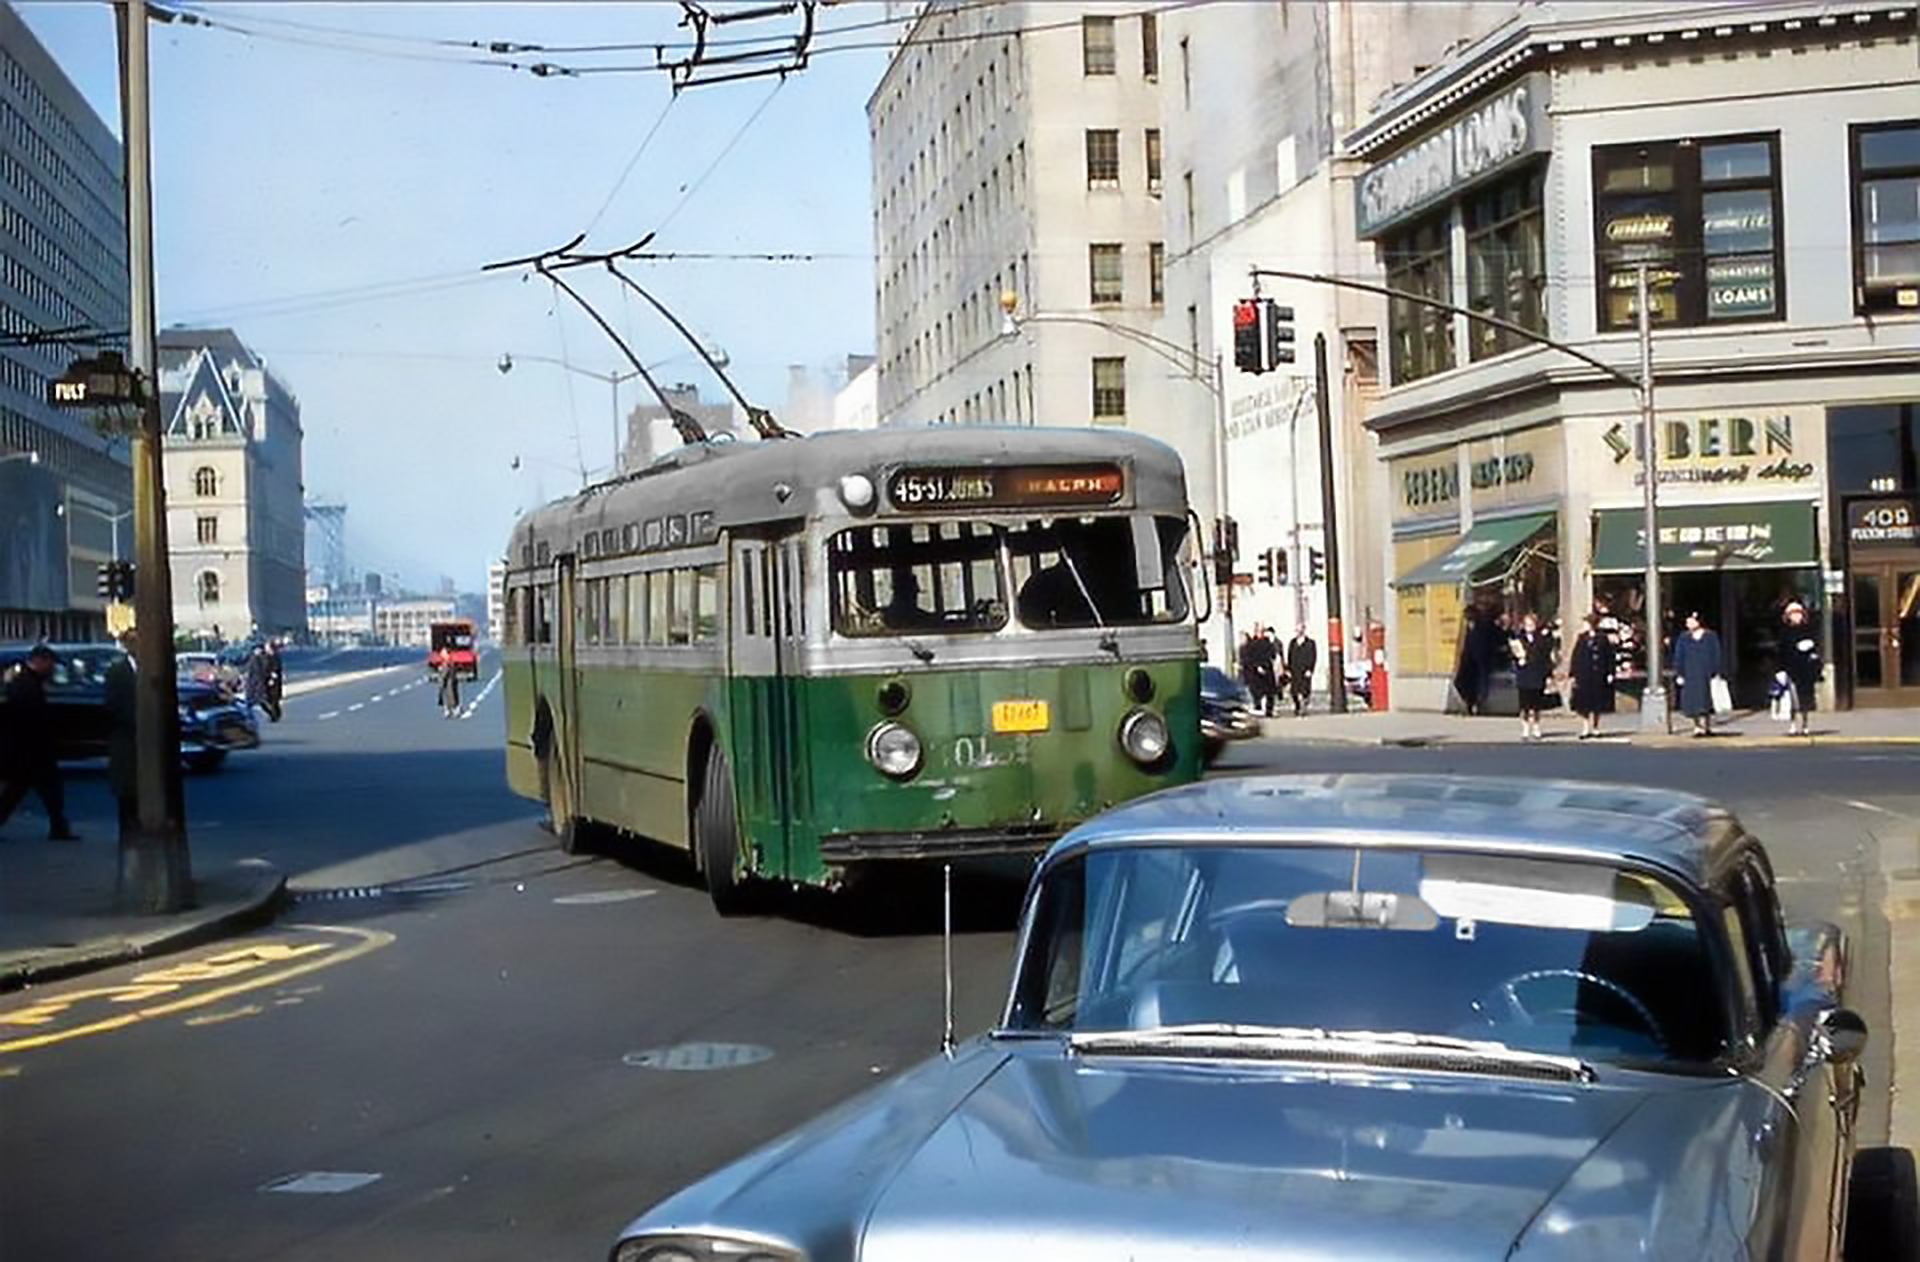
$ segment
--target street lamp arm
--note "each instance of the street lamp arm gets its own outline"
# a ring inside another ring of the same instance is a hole
[[[1561,351],[1597,369],[1611,378],[1636,390],[1642,386],[1639,379],[1587,353],[1515,323],[1412,292],[1345,278],[1313,273],[1255,267],[1249,270],[1253,278],[1267,277],[1293,280],[1367,292],[1462,316],[1472,321],[1495,327],[1531,342]]]
[[[649,292],[619,270],[612,258],[607,258],[604,263],[609,272],[644,299],[681,334],[699,355],[744,411],[757,434],[764,439],[792,437],[796,436],[780,424],[769,410],[755,406],[747,399],[726,374],[723,366],[677,316]],[[675,424],[680,424],[676,415]]]
[[[542,263],[537,269],[588,313],[633,365],[635,372],[646,384],[670,417],[683,442],[690,443],[706,442],[708,436],[695,418],[678,409],[623,340],[605,319],[570,286]]]
[[[1089,316],[1083,316],[1066,313],[1038,313],[1019,317],[1009,310],[1007,319],[1016,327],[1028,323],[1055,323],[1081,325],[1106,331],[1136,342],[1157,354],[1217,395],[1219,391],[1213,379],[1212,365],[1189,348],[1139,329]]]

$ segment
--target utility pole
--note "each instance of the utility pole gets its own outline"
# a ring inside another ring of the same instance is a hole
[[[1217,351],[1211,365],[1215,415],[1212,433],[1215,462],[1215,549],[1229,548],[1228,467],[1227,448],[1229,439],[1224,384],[1224,353]],[[1221,599],[1224,637],[1222,668],[1233,674],[1236,669],[1237,639],[1234,620],[1233,560],[1229,549],[1228,582],[1223,586]]]
[[[166,527],[153,277],[148,15],[147,0],[123,0],[115,6],[119,37],[130,287],[128,360],[136,380],[142,384],[139,421],[130,441],[136,567],[135,606],[138,670],[136,678],[136,828],[121,837],[117,903],[122,911],[141,913],[175,912],[191,905],[191,875],[180,770],[170,573]]]
[[[1636,269],[1636,299],[1639,346],[1639,400],[1644,520],[1644,570],[1647,676],[1642,695],[1640,722],[1642,730],[1666,730],[1668,723],[1668,708],[1663,669],[1664,631],[1658,560],[1657,497],[1658,458],[1651,345],[1649,266],[1643,262]]]
[[[1344,629],[1342,615],[1338,535],[1335,507],[1335,479],[1326,336],[1316,332],[1314,345],[1316,409],[1318,421],[1327,617],[1329,688],[1330,709],[1334,713],[1343,713],[1347,710],[1344,676]]]

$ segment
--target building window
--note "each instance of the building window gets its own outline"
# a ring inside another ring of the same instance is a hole
[[[218,542],[218,517],[211,515],[201,515],[196,518],[196,541],[201,544],[210,544]]]
[[[1123,418],[1126,414],[1126,382],[1124,357],[1095,357],[1092,361],[1092,414],[1095,420]]]
[[[197,594],[200,606],[219,604],[221,595],[221,583],[219,575],[212,571],[204,571],[197,576]]]
[[[1085,132],[1087,184],[1089,188],[1118,188],[1120,179],[1119,131],[1113,129],[1090,129]]]
[[[1637,268],[1647,266],[1652,324],[1681,326],[1783,318],[1781,213],[1776,134],[1759,136],[1604,147],[1593,150],[1598,252],[1600,323],[1604,330],[1630,329],[1636,326],[1635,295]]]
[[[1543,222],[1544,169],[1538,167],[1474,193],[1465,202],[1468,309],[1544,334],[1546,330],[1544,292],[1546,276]],[[1478,361],[1530,343],[1511,331],[1471,321],[1468,330],[1469,358]]]
[[[1164,242],[1151,242],[1149,247],[1150,302],[1157,306],[1164,304],[1165,251]]]
[[[212,467],[203,466],[196,469],[193,476],[195,494],[200,497],[212,497],[218,494],[218,480],[216,472]]]
[[[1193,173],[1188,171],[1183,174],[1183,201],[1186,225],[1188,233],[1188,241],[1190,245],[1198,240],[1197,211]]]
[[[1446,214],[1431,216],[1383,242],[1388,287],[1452,304],[1450,232]],[[1450,312],[1396,298],[1389,302],[1389,335],[1392,357],[1392,381],[1397,385],[1453,368],[1455,359]]]
[[[1893,309],[1920,311],[1920,121],[1855,126],[1850,130],[1852,179],[1854,187],[1854,262],[1857,312]]]
[[[1179,42],[1179,53],[1183,109],[1192,109],[1192,76],[1191,53],[1189,39],[1183,36]]]
[[[1141,14],[1142,61],[1142,73],[1147,80],[1157,80],[1159,68],[1157,20],[1156,13],[1148,12]]]
[[[1090,290],[1090,302],[1094,305],[1114,305],[1123,302],[1122,245],[1115,243],[1098,243],[1089,246]]]
[[[1110,76],[1116,73],[1115,19],[1110,16],[1084,16],[1082,20],[1083,50],[1083,69],[1087,76]]]
[[[1159,129],[1146,129],[1145,134],[1145,153],[1146,185],[1149,193],[1158,194],[1162,187],[1162,164],[1161,133]]]

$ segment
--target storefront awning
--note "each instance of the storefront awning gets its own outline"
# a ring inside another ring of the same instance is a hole
[[[1805,501],[1673,506],[1658,509],[1658,566],[1664,571],[1697,571],[1814,566],[1818,562],[1814,503]],[[1598,510],[1592,566],[1594,573],[1640,573],[1645,566],[1643,509]]]
[[[1470,582],[1478,575],[1492,568],[1539,531],[1553,522],[1556,514],[1545,512],[1477,523],[1448,550],[1429,559],[1397,579],[1394,587]]]

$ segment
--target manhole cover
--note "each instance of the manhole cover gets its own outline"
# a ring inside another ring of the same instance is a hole
[[[572,906],[609,904],[635,900],[650,896],[658,892],[653,889],[626,889],[588,892],[558,896],[553,899],[555,904]]]
[[[695,1042],[628,1053],[622,1059],[628,1066],[669,1071],[704,1071],[743,1067],[769,1059],[773,1054],[772,1050],[759,1045],[724,1043]]]

